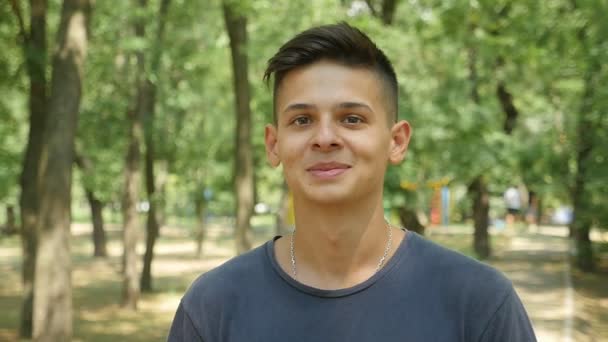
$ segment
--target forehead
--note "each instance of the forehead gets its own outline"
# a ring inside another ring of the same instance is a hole
[[[383,90],[382,82],[375,72],[366,68],[351,67],[328,61],[321,61],[292,70],[284,76],[275,94],[276,111],[279,116],[285,108],[294,103],[303,103],[312,104],[318,107],[332,106],[341,102],[359,102],[367,104],[376,112],[384,111],[382,98]]]

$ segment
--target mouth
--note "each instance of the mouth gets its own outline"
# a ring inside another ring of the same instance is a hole
[[[342,174],[351,168],[351,166],[346,164],[335,162],[328,162],[326,163],[318,163],[307,169],[312,175],[318,178],[324,179],[328,179],[336,177]]]

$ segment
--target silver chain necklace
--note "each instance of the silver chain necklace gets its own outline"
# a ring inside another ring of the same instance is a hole
[[[378,263],[378,264],[374,273],[377,273],[381,268],[386,260],[389,252],[392,245],[392,230],[390,226],[387,221],[386,225],[388,229],[388,239],[386,247],[384,252]],[[291,235],[290,242],[290,252],[292,268],[292,271],[294,279],[297,279],[297,272],[295,256],[294,238],[295,234],[295,228]]]

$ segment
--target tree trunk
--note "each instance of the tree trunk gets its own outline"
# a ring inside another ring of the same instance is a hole
[[[474,229],[474,251],[480,259],[487,259],[491,254],[491,249],[488,232],[489,220],[489,193],[483,176],[477,176],[469,186],[468,192],[472,195],[473,205]]]
[[[206,238],[206,222],[205,218],[206,214],[206,206],[205,199],[197,192],[195,201],[196,211],[198,223],[198,227],[196,235],[196,254],[198,258],[201,258],[203,254],[203,244]]]
[[[248,78],[247,33],[247,21],[245,16],[233,7],[225,0],[223,6],[225,23],[230,39],[230,44],[232,56],[233,76],[236,110],[236,146],[235,171],[236,213],[236,227],[235,234],[237,253],[242,253],[252,248],[249,238],[250,226],[250,219],[253,213],[254,199],[254,181],[251,133],[250,92]]]
[[[145,167],[146,175],[146,192],[148,197],[149,209],[147,216],[146,229],[146,249],[143,258],[143,268],[140,281],[140,284],[142,292],[152,292],[152,280],[151,269],[155,243],[159,234],[159,225],[157,215],[157,203],[154,173],[154,147],[152,139],[147,137],[146,142]]]
[[[406,207],[398,207],[397,210],[402,226],[407,229],[415,232],[423,236],[425,232],[425,227],[421,224],[415,211]]]
[[[86,197],[90,207],[93,229],[92,236],[92,240],[94,248],[94,257],[107,257],[106,238],[103,219],[103,209],[104,205],[95,195],[92,189],[83,181],[83,189],[84,187]],[[93,166],[90,160],[76,151],[75,158],[76,163],[81,170],[85,178],[92,172]]]
[[[592,163],[593,137],[594,124],[589,116],[592,115],[593,92],[596,86],[594,80],[597,68],[590,69],[585,76],[585,87],[580,110],[578,116],[576,152],[576,167],[574,185],[571,194],[573,209],[573,219],[570,225],[570,230],[575,240],[576,252],[576,264],[578,268],[586,272],[594,271],[595,267],[595,263],[591,241],[589,235],[592,224],[592,215],[589,211],[590,206],[586,183],[589,167]]]
[[[139,218],[138,216],[137,205],[139,198],[141,175],[140,165],[141,153],[141,147],[143,140],[143,129],[142,119],[140,115],[141,97],[138,90],[135,102],[136,109],[127,110],[127,119],[129,124],[128,137],[128,144],[125,162],[125,176],[122,204],[123,226],[123,252],[122,261],[123,267],[122,306],[132,310],[136,310],[140,292],[140,288],[139,273],[137,269],[137,253],[136,249],[138,240]],[[143,62],[139,62],[143,57],[143,53],[137,52],[138,66],[138,72],[137,80],[138,88],[144,73]],[[136,36],[143,36],[143,28],[140,22],[135,25]]]
[[[161,197],[164,195],[164,182],[166,177],[162,176],[158,177],[153,166],[154,160],[154,151],[146,150],[146,190],[148,195],[149,205],[146,227],[146,248],[143,260],[143,267],[140,282],[142,292],[153,292],[153,280],[151,272],[155,243],[158,238],[160,232],[160,228],[164,219],[161,219],[163,208],[163,201]],[[161,174],[166,171],[161,168]]]
[[[146,77],[143,83],[140,83],[140,100],[142,105],[139,108],[142,112],[138,115],[143,118],[145,123],[145,144],[146,148],[145,159],[146,191],[148,197],[149,209],[147,217],[146,232],[146,248],[143,260],[143,268],[141,276],[140,285],[143,292],[152,292],[152,279],[151,270],[155,243],[159,234],[158,207],[158,195],[156,191],[154,162],[155,158],[154,124],[155,110],[156,84],[152,82],[150,78]],[[168,11],[169,0],[162,0],[160,7],[158,19],[158,28],[153,47],[151,52],[152,58],[150,69],[150,74],[157,74],[159,66],[165,24]],[[147,0],[140,1],[140,7],[146,8]],[[138,62],[145,63],[144,58],[140,58]],[[142,37],[144,32],[142,23]],[[140,66],[145,69],[145,65]]]
[[[30,84],[28,100],[29,120],[29,130],[27,144],[25,150],[20,181],[21,190],[19,201],[21,221],[21,235],[23,259],[22,267],[23,299],[21,311],[20,334],[21,338],[31,338],[32,334],[33,304],[33,285],[35,277],[35,268],[37,237],[36,228],[39,212],[39,195],[40,159],[42,147],[42,140],[46,116],[47,94],[46,89],[47,85],[45,73],[47,64],[46,41],[46,24],[47,0],[30,0],[30,29],[29,34],[26,30],[18,0],[11,0],[11,6],[19,22],[20,32],[23,42],[23,52]]]
[[[477,50],[473,47],[469,47],[467,51],[469,73],[468,77],[471,84],[470,96],[473,103],[478,105],[480,102],[480,98],[478,88],[478,77],[476,64],[477,56]],[[475,29],[475,26],[473,24],[470,29],[472,33]]]
[[[15,234],[16,230],[15,219],[15,213],[14,206],[12,205],[7,205],[6,208],[6,217],[5,234],[7,235],[11,235]]]
[[[490,257],[491,253],[491,249],[488,230],[489,226],[489,196],[488,189],[482,174],[478,174],[473,180],[468,188],[468,193],[471,198],[473,203],[472,207],[474,223],[473,249],[479,258],[484,259]],[[471,85],[471,91],[470,93],[471,99],[476,105],[480,105],[479,85],[477,69],[477,49],[471,44],[468,49],[468,58],[469,78]],[[473,24],[469,26],[470,32],[474,32],[477,27]]]
[[[156,191],[158,195],[156,196],[157,212],[156,216],[158,221],[159,229],[166,225],[167,218],[166,205],[166,193],[167,183],[169,174],[169,163],[166,159],[164,160],[158,160],[155,164],[155,173],[155,177]]]
[[[139,117],[144,118],[145,154],[145,184],[149,207],[146,224],[146,247],[143,259],[143,267],[140,282],[140,287],[142,292],[152,292],[152,279],[151,270],[155,243],[159,234],[159,226],[157,214],[157,198],[155,182],[155,172],[154,168],[155,150],[153,134],[153,130],[155,93],[155,88],[153,84],[146,79],[140,90],[142,105],[139,107],[141,111]]]
[[[94,248],[94,257],[107,257],[106,238],[103,219],[103,209],[104,205],[94,194],[91,190],[85,189],[86,196],[90,206],[93,227],[93,231],[92,236]]]
[[[88,21],[91,10],[89,0],[65,0],[62,7],[60,24],[57,37],[57,48],[53,57],[53,67],[51,81],[51,93],[41,156],[41,170],[40,215],[37,224],[38,242],[35,268],[36,280],[34,284],[33,337],[34,341],[67,341],[71,339],[72,326],[71,258],[69,245],[72,166],[74,159],[74,139],[81,96],[88,32]]]
[[[153,260],[155,243],[159,234],[159,226],[157,218],[157,213],[155,201],[151,199],[148,213],[146,227],[146,249],[143,258],[143,268],[140,281],[141,292],[152,292],[152,277],[151,273],[152,261]]]
[[[123,306],[134,310],[136,309],[140,291],[138,278],[136,249],[138,233],[139,221],[137,209],[137,204],[139,195],[140,173],[140,160],[141,156],[140,147],[143,133],[141,120],[135,111],[130,110],[127,113],[129,124],[128,150],[127,150],[125,170],[125,186],[122,203],[123,221],[123,278],[122,301]]]
[[[589,233],[592,225],[590,218],[577,218],[574,215],[574,220],[571,225],[574,235],[576,250],[576,266],[581,270],[585,272],[591,272],[595,270],[595,260]],[[575,209],[579,209],[579,217],[581,212],[580,207]]]

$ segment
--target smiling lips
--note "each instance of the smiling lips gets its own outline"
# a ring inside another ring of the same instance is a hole
[[[347,171],[351,166],[344,164],[336,162],[328,162],[326,163],[318,163],[307,169],[313,176],[324,179],[329,179],[337,176]]]

